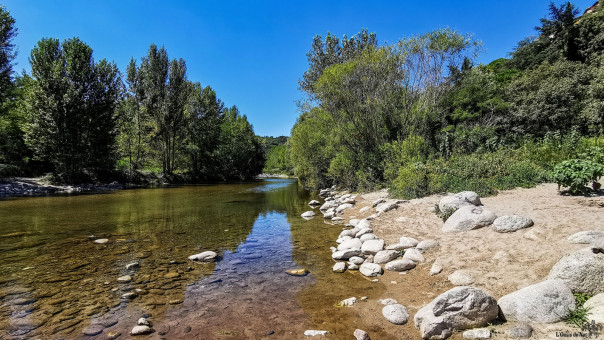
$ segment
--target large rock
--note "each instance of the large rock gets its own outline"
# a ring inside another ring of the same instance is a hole
[[[604,292],[604,250],[594,247],[591,247],[564,255],[552,268],[547,279],[561,279],[573,293],[584,293],[593,296]]]
[[[378,205],[386,202],[386,199],[382,198],[380,198],[376,199],[376,200],[372,202],[372,207],[374,208],[378,206]]]
[[[430,239],[429,239],[421,241],[417,244],[416,249],[421,250],[419,251],[424,252],[428,250],[433,249],[439,246],[439,245],[438,241]]]
[[[152,333],[154,331],[148,326],[144,325],[134,326],[130,333],[131,335],[135,336],[140,335],[144,335]]]
[[[377,252],[374,257],[373,263],[380,264],[385,264],[394,260],[398,257],[400,253],[398,251],[392,250],[383,250],[378,252]]]
[[[338,204],[333,201],[327,201],[318,209],[322,212],[324,212],[330,209],[331,208],[335,207]]]
[[[381,266],[377,264],[364,262],[360,267],[359,270],[364,276],[371,277],[380,275],[384,272]]]
[[[336,273],[343,273],[346,269],[346,263],[342,262],[338,262],[333,266],[332,271]]]
[[[370,240],[375,240],[379,239],[375,234],[371,233],[368,233],[361,236],[360,237],[360,241],[363,242]]]
[[[467,206],[464,206],[460,208],[447,219],[442,228],[442,232],[461,232],[481,228],[492,224],[497,217],[495,214],[481,207],[471,205]]]
[[[574,234],[568,237],[568,242],[576,244],[591,244],[600,246],[604,240],[604,232],[600,231],[591,230],[589,231],[582,231]]]
[[[349,259],[349,262],[357,265],[361,265],[365,261],[362,257],[354,256]]]
[[[503,233],[513,232],[521,229],[528,228],[534,225],[533,221],[529,218],[517,215],[509,215],[505,216],[502,216],[495,219],[493,223],[493,229],[498,232]]]
[[[394,201],[387,201],[389,202],[382,203],[376,206],[376,211],[379,213],[384,213],[394,209],[398,208],[398,204]]]
[[[389,262],[385,265],[386,270],[397,272],[401,272],[409,270],[415,268],[417,264],[413,261],[411,261],[406,259],[402,259],[400,260],[396,260]]]
[[[382,312],[383,316],[390,322],[397,325],[403,325],[407,323],[409,319],[409,314],[406,308],[399,304],[390,304],[383,307]]]
[[[359,230],[365,229],[366,228],[370,228],[371,226],[370,221],[366,219],[363,219],[359,221],[355,227]]]
[[[475,192],[469,191],[466,191],[443,197],[439,203],[439,208],[442,213],[449,210],[456,210],[464,206],[472,205],[475,206],[481,205],[480,197]]]
[[[419,241],[413,238],[407,237],[401,237],[399,241],[399,245],[400,243],[403,247],[404,245],[404,249],[416,247],[418,245]]]
[[[361,245],[361,250],[363,254],[369,254],[374,255],[378,252],[384,249],[384,241],[382,240],[369,240],[365,242]]]
[[[316,200],[312,200],[307,204],[312,207],[316,207],[317,206],[322,204],[318,201]]]
[[[424,262],[425,259],[419,250],[414,248],[406,249],[402,259],[405,259],[418,263]]]
[[[361,250],[359,249],[348,249],[346,250],[337,251],[333,253],[332,254],[332,259],[337,260],[347,260],[351,258],[352,257],[357,256],[361,254]]]
[[[601,293],[594,296],[587,300],[584,304],[584,308],[588,310],[587,320],[593,320],[597,324],[604,324],[604,293]]]
[[[497,317],[498,313],[497,301],[491,296],[485,292],[479,289],[471,287],[456,287],[442,294],[427,305],[421,308],[416,314],[414,318],[415,326],[420,330],[421,336],[425,339],[446,339],[456,330],[464,330],[478,327],[482,327]]]
[[[362,243],[363,242],[359,239],[355,238],[351,238],[347,240],[345,240],[338,245],[337,249],[338,251],[350,249],[361,249]]]
[[[341,205],[336,208],[336,213],[342,213],[343,211],[354,207],[353,204],[347,203]]]
[[[213,262],[217,260],[218,255],[216,252],[210,251],[206,251],[201,253],[189,256],[188,259],[193,261],[202,262]]]
[[[548,280],[523,288],[510,294],[506,295],[499,299],[498,304],[505,319],[508,320],[533,323],[551,323],[558,322],[564,319],[570,311],[575,310],[575,299],[571,291],[562,280]]]
[[[359,238],[366,234],[374,233],[373,232],[373,230],[371,228],[367,227],[360,229],[355,235],[356,238]]]

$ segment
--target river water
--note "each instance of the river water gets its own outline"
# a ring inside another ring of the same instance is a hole
[[[119,339],[130,338],[129,332],[143,315],[152,323],[154,333],[141,338],[158,339],[288,339],[303,338],[304,329],[328,329],[334,338],[349,338],[355,328],[363,328],[363,319],[350,308],[335,307],[340,300],[353,296],[377,298],[384,288],[355,273],[334,274],[329,250],[342,227],[326,224],[320,216],[306,222],[299,215],[310,209],[307,204],[315,195],[301,188],[295,180],[268,179],[252,183],[128,190],[92,195],[16,198],[0,200],[0,339],[106,339],[120,334]],[[186,260],[189,256],[207,250],[215,251],[221,256],[216,263],[200,264]],[[311,273],[301,277],[288,275],[285,270],[304,267]],[[130,274],[132,282],[119,283],[116,278]],[[108,243],[96,244],[94,239],[107,238]],[[126,269],[126,264],[138,262],[139,267]]]

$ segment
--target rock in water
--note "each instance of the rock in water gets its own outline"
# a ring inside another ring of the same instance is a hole
[[[301,213],[301,217],[306,218],[304,219],[309,219],[314,217],[317,214],[313,211],[307,211],[302,214]]]
[[[380,265],[372,263],[368,263],[366,262],[360,266],[359,270],[364,276],[371,277],[377,276],[382,274],[383,270]]]
[[[343,262],[337,262],[333,267],[333,272],[339,273],[343,273],[346,269],[346,264]]]
[[[359,301],[355,298],[357,297],[352,297],[341,301],[338,305],[342,307],[351,307],[356,303]]]
[[[439,207],[440,211],[444,212],[448,210],[456,210],[464,206],[472,205],[475,206],[481,205],[480,197],[475,192],[469,191],[465,191],[459,193],[443,197],[439,203]]]
[[[306,330],[303,334],[307,337],[320,336],[325,336],[329,333],[328,331],[316,330]]]
[[[99,325],[92,325],[86,328],[82,331],[84,335],[90,336],[94,336],[99,334],[102,333],[103,329],[103,327]]]
[[[135,336],[138,335],[143,335],[152,333],[154,331],[148,326],[146,326],[142,325],[144,326],[135,326],[131,331],[131,335]]]
[[[128,275],[126,275],[124,276],[118,277],[117,280],[119,283],[127,283],[132,281],[132,277]]]
[[[368,334],[368,333],[363,330],[359,329],[356,329],[353,334],[355,338],[355,340],[371,340]]]
[[[189,260],[200,262],[215,262],[218,256],[219,255],[215,252],[211,251],[206,251],[201,253],[193,255],[188,257]]]
[[[105,238],[100,238],[102,239],[97,239],[93,242],[99,244],[104,244],[108,242],[109,240]]]
[[[466,339],[487,339],[491,338],[491,331],[487,328],[477,328],[479,329],[474,329],[468,330],[463,333],[463,337]]]
[[[126,265],[126,269],[129,270],[134,269],[140,267],[140,266],[139,262],[133,262],[131,263],[130,263]]]
[[[385,265],[385,268],[390,271],[399,272],[406,271],[415,268],[416,264],[416,263],[410,260],[406,259],[402,259],[400,260],[396,260],[389,262]]]
[[[308,270],[307,270],[304,268],[301,268],[297,269],[291,269],[286,271],[287,274],[294,276],[304,276],[308,274]]]
[[[312,200],[307,204],[312,207],[317,206],[322,204],[318,201],[316,200]]]
[[[425,339],[431,338],[444,339],[448,337],[456,330],[464,330],[484,326],[491,321],[498,317],[498,308],[496,300],[491,296],[485,292],[479,289],[471,287],[455,287],[439,296],[430,303],[419,310],[414,317],[415,326],[420,330],[421,336]]]
[[[499,299],[498,303],[503,315],[507,320],[534,323],[552,323],[561,321],[567,316],[569,312],[575,309],[575,299],[570,289],[560,280],[548,280],[523,288],[510,294],[506,295]]]
[[[591,296],[596,295],[600,293],[604,293],[604,270],[604,251],[600,248],[588,248],[564,255],[552,268],[547,279],[561,279],[573,293],[585,293]]]
[[[385,306],[382,310],[383,316],[390,322],[397,325],[403,325],[407,323],[409,318],[409,314],[406,308],[399,304],[391,304]]]
[[[495,219],[493,223],[493,229],[498,232],[503,233],[513,232],[521,229],[528,228],[534,225],[533,221],[529,218],[517,215],[510,215],[506,216],[502,216]]]
[[[480,228],[491,225],[497,217],[495,214],[481,207],[471,205],[467,206],[463,206],[453,213],[445,223],[442,228],[442,232],[462,232]]]

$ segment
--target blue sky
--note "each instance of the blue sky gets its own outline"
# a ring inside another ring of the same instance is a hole
[[[258,135],[288,135],[299,113],[294,101],[302,97],[296,82],[307,68],[306,52],[310,49],[313,36],[330,32],[338,36],[356,34],[362,27],[376,33],[380,43],[395,42],[400,38],[422,33],[439,28],[450,27],[464,33],[470,33],[483,42],[484,50],[478,62],[487,63],[494,59],[506,56],[520,40],[535,33],[533,29],[546,14],[549,1],[533,0],[486,1],[482,0],[458,1],[342,1],[334,0],[312,1],[189,1],[61,0],[47,1],[25,0],[4,0],[3,4],[15,19],[19,34],[15,41],[19,51],[15,71],[29,70],[29,53],[38,40],[44,37],[64,39],[77,36],[93,48],[95,60],[105,58],[116,62],[122,72],[132,56],[137,59],[145,55],[151,43],[165,46],[170,58],[183,58],[187,61],[189,79],[213,87],[227,106],[237,105],[242,113],[246,114]],[[577,0],[572,2],[583,11],[596,0]]]

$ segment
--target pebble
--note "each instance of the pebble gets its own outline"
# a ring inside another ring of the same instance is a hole
[[[168,279],[180,277],[180,274],[177,272],[170,272],[166,274],[165,273],[164,278]]]
[[[308,337],[315,336],[325,336],[329,333],[328,331],[316,330],[306,330],[304,333],[304,335]]]
[[[90,336],[94,336],[99,334],[102,333],[103,329],[103,327],[98,325],[93,325],[91,326],[86,328],[82,331],[84,335]]]
[[[129,292],[122,295],[123,300],[124,299],[133,299],[137,297],[139,295],[133,292]]]
[[[107,335],[107,339],[115,339],[119,337],[120,335],[121,337],[121,333],[117,332],[108,332]]]
[[[137,324],[137,325],[142,326],[149,326],[151,325],[149,321],[146,318],[142,317],[138,319]]]
[[[463,332],[463,337],[466,339],[487,339],[491,338],[491,332],[489,329],[485,328],[477,328],[479,329],[474,329],[468,330]]]
[[[355,298],[357,297],[353,297],[340,301],[340,303],[338,305],[342,307],[352,307],[354,304],[358,302],[359,301]]]
[[[126,275],[124,276],[118,277],[117,280],[119,283],[128,283],[132,281],[132,277],[128,275]]]
[[[137,262],[134,262],[130,263],[126,265],[126,269],[128,270],[140,267],[140,264]]]
[[[397,300],[390,298],[386,298],[388,299],[381,299],[377,301],[381,303],[381,304],[386,305],[396,304],[398,303]]]
[[[403,325],[407,323],[409,318],[409,314],[406,308],[399,304],[390,304],[392,305],[387,305],[382,309],[382,313],[385,318],[390,322],[397,325]]]
[[[139,326],[135,326],[131,331],[131,335],[135,336],[138,335],[143,335],[152,333],[154,331],[148,326],[143,325]]]
[[[301,268],[297,269],[291,269],[286,271],[289,275],[296,276],[304,276],[308,274],[308,270],[307,270],[304,268]]]
[[[371,340],[368,334],[368,333],[363,330],[359,329],[356,329],[353,334],[356,340]]]
[[[337,262],[333,267],[333,272],[337,273],[341,273],[345,272],[346,268],[346,264],[343,262]]]
[[[191,332],[192,329],[191,326],[187,326],[184,330],[185,333],[187,333]]]
[[[98,239],[94,240],[94,243],[99,244],[104,244],[108,242],[109,240],[105,238],[101,238],[103,239]]]

